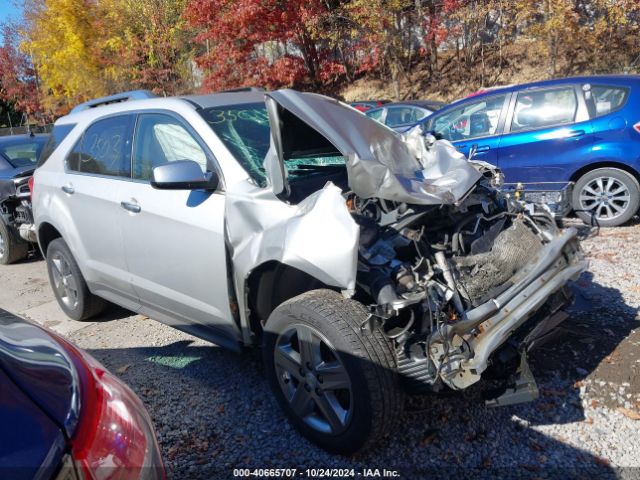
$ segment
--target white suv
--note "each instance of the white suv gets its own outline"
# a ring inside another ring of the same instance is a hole
[[[277,399],[295,426],[308,437],[329,451],[352,452],[386,434],[401,416],[404,390],[463,389],[478,381],[490,365],[515,382],[494,404],[506,404],[533,398],[537,390],[526,364],[526,353],[566,316],[560,310],[569,302],[566,283],[586,268],[573,228],[560,233],[547,213],[529,205],[526,209],[491,186],[496,178],[489,165],[466,160],[446,142],[415,135],[401,136],[350,107],[326,97],[287,90],[266,93],[252,90],[181,98],[148,98],[139,91],[86,103],[56,122],[48,150],[35,174],[33,197],[36,230],[56,297],[65,313],[75,320],[89,319],[110,301],[231,349],[262,344],[267,375]]]

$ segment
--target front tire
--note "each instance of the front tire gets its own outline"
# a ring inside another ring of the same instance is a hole
[[[587,224],[594,224],[605,227],[612,227],[624,224],[634,216],[640,206],[640,186],[636,178],[624,170],[613,168],[598,168],[585,174],[576,182],[573,192],[573,208],[578,216]]]
[[[7,225],[1,217],[0,220],[0,264],[7,265],[14,263],[28,256],[29,244],[21,239],[17,231],[13,228]]]
[[[50,283],[54,292],[55,297],[64,313],[73,320],[83,321],[93,317],[103,311],[107,303],[101,298],[94,295],[90,292],[77,264],[66,243],[62,238],[52,240],[47,249],[46,260]]]
[[[276,308],[269,318],[264,328],[263,356],[267,377],[278,402],[296,429],[306,437],[324,449],[334,453],[349,454],[375,443],[388,434],[400,418],[404,407],[404,396],[397,382],[395,354],[391,343],[377,327],[371,331],[365,327],[369,313],[363,305],[330,290],[314,290],[293,298]]]

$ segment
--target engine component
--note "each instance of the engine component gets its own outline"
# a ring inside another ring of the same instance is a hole
[[[489,229],[486,234],[473,242],[471,248],[472,254],[467,256],[457,256],[452,258],[458,274],[458,282],[462,290],[474,305],[481,304],[489,292],[496,294],[495,289],[502,286],[536,255],[542,246],[541,240],[519,219],[514,219],[512,226],[497,233],[493,227]],[[490,238],[495,235],[495,239],[492,243]]]

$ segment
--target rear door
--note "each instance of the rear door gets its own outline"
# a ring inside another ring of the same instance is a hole
[[[577,85],[561,85],[552,87],[525,90],[515,93],[510,105],[506,124],[499,151],[498,166],[504,171],[506,182],[561,182],[568,181],[572,171],[572,163],[590,158],[593,143],[592,128],[584,98]]]
[[[437,112],[430,116],[425,129],[434,131],[453,143],[464,155],[468,156],[473,147],[476,151],[474,158],[493,164],[497,164],[498,154],[498,149],[500,145],[500,134],[503,128],[511,94],[504,93],[472,99],[453,108]]]
[[[130,183],[132,131],[135,115],[117,115],[96,121],[87,128],[67,157],[64,176],[60,177],[60,189],[69,210],[67,242],[79,263],[83,274],[93,292],[133,310],[137,308],[137,298],[130,288],[130,277],[126,263],[119,219],[121,213],[119,190]]]
[[[153,167],[177,160],[191,160],[199,163],[203,171],[217,169],[211,154],[201,139],[183,119],[171,113],[141,113],[137,119],[132,160],[133,181],[119,191],[119,221],[122,225],[127,263],[132,276],[132,285],[142,304],[141,311],[156,319],[187,330],[203,326],[208,332],[197,332],[202,336],[212,335],[234,340],[239,338],[239,331],[231,315],[224,226],[225,195],[221,188],[214,192],[198,190],[155,190],[150,183]],[[218,338],[215,343],[224,343]]]

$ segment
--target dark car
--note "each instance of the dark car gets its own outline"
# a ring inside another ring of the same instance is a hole
[[[32,229],[33,222],[31,208],[29,182],[48,137],[47,135],[14,135],[16,136],[0,137],[0,264],[10,264],[22,259],[27,255],[30,245],[36,241],[35,234]]]
[[[161,479],[166,477],[151,421],[141,401],[133,392],[92,357],[52,332],[0,309],[0,451],[0,477],[15,480],[36,478],[41,479]]]
[[[384,124],[398,132],[403,133],[409,130],[414,126],[430,116],[434,112],[442,108],[445,104],[441,102],[428,100],[415,100],[411,101],[406,101],[395,103],[389,103],[377,108],[366,111],[366,115]]]
[[[563,78],[494,89],[454,102],[421,122],[425,131],[432,131],[451,142],[466,156],[473,148],[476,158],[498,166],[510,184],[521,182],[529,189],[551,190],[573,185],[570,197],[571,206],[578,216],[589,223],[595,219],[600,226],[616,226],[625,223],[637,213],[640,205],[640,75],[603,75]]]

